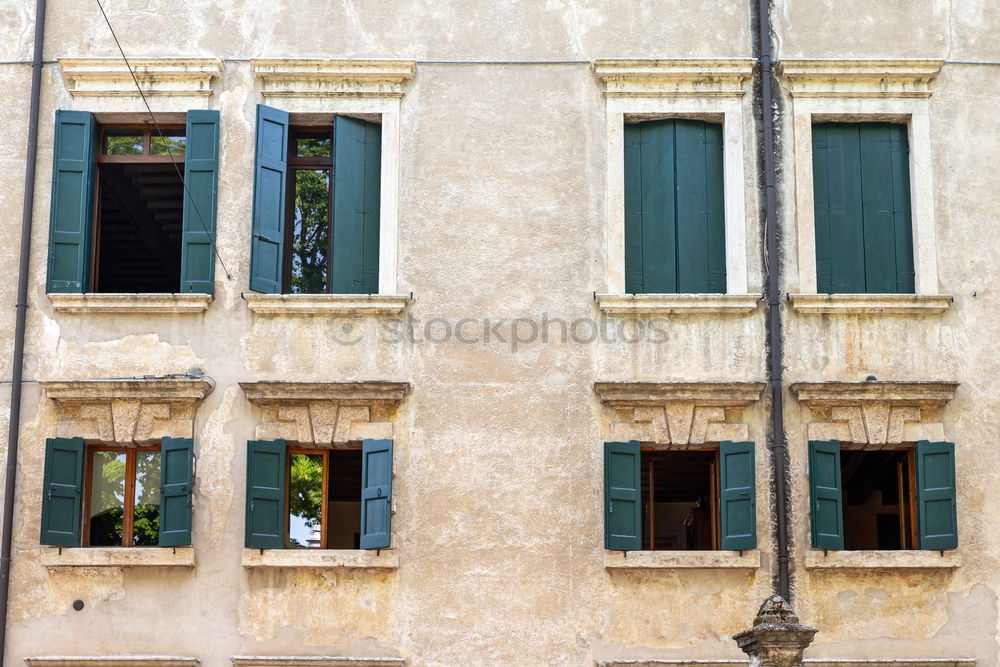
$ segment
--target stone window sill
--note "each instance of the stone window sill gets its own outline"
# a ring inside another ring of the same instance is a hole
[[[298,567],[321,568],[388,569],[399,568],[398,556],[393,550],[342,550],[298,549],[252,549],[244,548],[242,555],[242,566],[249,568],[294,568]]]
[[[201,313],[205,311],[213,300],[212,295],[206,294],[158,293],[125,294],[99,293],[73,294],[54,293],[47,294],[55,312],[71,313],[166,314]]]
[[[50,569],[56,569],[80,567],[162,567],[193,568],[195,564],[194,551],[193,547],[84,547],[80,548],[40,547],[40,563]]]
[[[807,667],[976,667],[976,658],[932,658],[926,659],[896,658],[805,658],[803,664]],[[679,659],[657,658],[646,659],[638,658],[612,658],[595,660],[596,667],[746,667],[747,659]]]
[[[270,294],[244,293],[243,297],[247,302],[249,310],[256,314],[264,314],[309,315],[316,314],[341,315],[346,314],[357,315],[393,315],[402,313],[411,297],[405,295],[321,294]]]
[[[909,550],[831,551],[816,549],[809,549],[805,555],[805,568],[810,569],[955,569],[962,565],[960,554],[955,551]]]
[[[232,661],[234,667],[398,667],[406,664],[405,659],[396,657],[310,656],[233,656]]]
[[[605,550],[604,555],[605,569],[758,569],[761,565],[761,554],[758,549],[742,551],[638,551],[621,552]]]
[[[794,311],[804,313],[879,314],[940,314],[949,308],[954,299],[949,295],[897,294],[790,294],[788,298]]]
[[[759,295],[747,294],[640,294],[620,295],[598,294],[596,298],[599,310],[611,314],[729,314],[739,315],[753,312],[761,298]]]
[[[28,657],[24,658],[26,664],[30,667],[197,667],[201,661],[194,657],[163,656],[155,655],[113,655],[111,656],[56,656]]]

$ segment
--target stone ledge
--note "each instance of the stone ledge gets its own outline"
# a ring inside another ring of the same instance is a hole
[[[417,64],[412,60],[324,59],[259,58],[250,60],[253,72],[263,83],[262,95],[265,99],[287,97],[311,97],[402,98],[404,85],[414,74]]]
[[[140,294],[80,293],[63,294],[51,292],[48,296],[54,311],[66,313],[162,314],[203,313],[213,300],[213,296],[208,294],[165,293],[159,294],[144,293]]]
[[[663,405],[668,402],[690,402],[700,406],[746,406],[759,399],[763,390],[767,385],[763,382],[687,382],[599,381],[594,383],[594,388],[601,401],[615,407]]]
[[[935,658],[927,659],[881,658],[839,659],[807,658],[803,662],[806,667],[975,667],[977,660],[970,658]],[[748,660],[742,659],[642,659],[615,658],[595,660],[596,667],[746,667]]]
[[[604,556],[605,569],[760,569],[762,556],[759,550],[755,550],[737,551],[632,551],[626,552],[605,550]]]
[[[794,394],[798,402],[808,406],[832,406],[870,401],[890,401],[893,405],[924,406],[941,406],[954,398],[955,392],[960,383],[948,381],[853,381],[829,381],[825,382],[794,382],[788,388]]]
[[[955,299],[949,295],[885,294],[790,294],[788,298],[793,310],[800,313],[821,314],[935,314],[945,312]]]
[[[255,549],[243,548],[241,563],[245,568],[340,568],[363,569],[398,569],[399,565],[398,555],[392,550],[345,550],[295,549]]]
[[[212,92],[211,80],[222,73],[222,60],[218,58],[138,58],[128,59],[144,96],[210,96]],[[58,58],[59,64],[72,96],[128,96],[139,97],[139,92],[125,63],[120,57],[106,58]]]
[[[360,657],[338,656],[234,656],[231,661],[235,667],[395,667],[407,664],[405,659],[396,657]]]
[[[882,59],[860,60],[816,59],[783,59],[777,63],[778,76],[786,83],[792,97],[833,97],[840,98],[863,97],[929,97],[931,93],[930,84],[937,76],[943,64],[943,60],[917,59]]]
[[[808,549],[805,554],[804,565],[808,569],[954,569],[962,566],[962,556],[954,550],[948,551],[917,550],[825,551],[817,549]]]
[[[160,567],[193,568],[195,564],[194,547],[81,547],[75,548],[42,546],[39,550],[39,562],[48,569],[87,567],[116,567],[123,568],[146,567]]]
[[[74,379],[39,381],[47,397],[59,403],[67,404],[90,403],[100,403],[118,399],[129,400],[154,400],[158,403],[177,403],[192,404],[201,401],[215,387],[211,379],[188,376],[175,377],[136,378],[124,380],[108,380]]]
[[[113,655],[109,656],[55,656],[29,657],[24,658],[25,663],[30,667],[196,667],[200,663],[199,659],[192,657],[164,656],[153,655]]]
[[[615,314],[745,314],[755,311],[761,296],[751,294],[649,294],[621,295],[599,294],[596,298],[599,309],[603,312]]]
[[[683,58],[679,59],[598,59],[593,62],[592,67],[597,78],[605,83],[605,97],[742,97],[746,92],[747,82],[752,76],[755,64],[754,59],[711,59]]]
[[[403,381],[331,382],[260,381],[239,383],[249,401],[261,405],[296,404],[313,400],[341,402],[347,404],[368,405],[376,403],[398,405],[411,389],[411,383]]]
[[[256,314],[279,314],[292,315],[307,314],[393,315],[402,313],[410,299],[405,295],[353,295],[331,294],[268,294],[244,293],[243,297],[250,311]]]

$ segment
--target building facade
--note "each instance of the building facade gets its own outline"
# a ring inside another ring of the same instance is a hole
[[[993,157],[1000,157],[1000,133],[989,115],[1000,99],[1000,6],[990,2],[772,2],[779,255],[766,258],[756,2],[375,3],[105,2],[134,81],[96,4],[49,0],[46,20],[5,664],[296,665],[640,665],[652,660],[716,662],[743,658],[732,639],[778,584],[777,522],[787,521],[791,593],[800,618],[820,631],[806,656],[824,661],[944,659],[991,667],[1000,655],[1000,545],[995,468],[999,317],[990,276],[998,275]],[[26,3],[1,6],[3,129],[0,367],[11,377],[34,10]],[[775,489],[765,284],[768,270],[779,271],[787,512],[780,516]],[[9,396],[3,392],[0,421],[9,424]]]

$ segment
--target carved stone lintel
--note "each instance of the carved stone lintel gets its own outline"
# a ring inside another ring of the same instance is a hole
[[[219,77],[222,71],[222,60],[214,58],[130,58],[127,65],[120,57],[103,58],[59,58],[58,63],[69,86],[69,93],[75,97],[90,96],[138,97],[140,93],[136,86],[136,79],[145,96],[167,96],[206,97],[212,94],[212,80]]]
[[[754,627],[732,636],[738,645],[750,658],[750,664],[754,667],[803,667],[803,651],[810,645],[818,629],[801,625],[791,606],[781,596],[773,595],[764,601],[755,618]]]
[[[829,59],[782,59],[777,68],[779,75],[794,97],[929,97],[931,93],[931,84],[940,71],[943,61],[922,59],[843,60]]]
[[[755,61],[751,59],[683,59],[600,59],[594,61],[592,67],[597,78],[606,84],[605,97],[741,97],[747,92],[748,84],[753,72]]]
[[[262,95],[265,99],[281,97],[345,97],[364,98],[368,97],[399,98],[403,96],[405,84],[415,73],[415,62],[411,60],[375,60],[363,59],[355,60],[270,58],[266,59],[252,59],[251,65],[255,74],[263,83]]]

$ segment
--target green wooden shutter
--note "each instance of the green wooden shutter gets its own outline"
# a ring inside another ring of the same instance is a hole
[[[334,122],[333,221],[333,240],[330,283],[332,293],[378,293],[378,280],[381,159],[381,125],[337,115]]]
[[[642,124],[626,124],[624,128],[624,193],[625,215],[625,291],[630,294],[638,294],[646,292],[643,280],[643,218],[641,177],[642,179],[641,158]]]
[[[360,549],[383,549],[390,547],[391,535],[392,460],[393,452],[393,441],[365,439],[362,444],[361,534]]]
[[[85,293],[89,286],[90,250],[96,169],[97,127],[91,112],[60,110],[56,112],[49,242],[47,293]]]
[[[184,171],[185,192],[183,210],[181,252],[181,279],[180,292],[214,294],[214,247],[216,231],[217,185],[219,150],[220,115],[216,110],[192,110],[187,113],[186,126],[186,145]]]
[[[817,272],[817,290],[821,293],[865,293],[865,264],[860,145],[859,125],[848,123],[827,123],[813,126],[814,205]]]
[[[858,127],[860,142],[863,224],[864,224],[865,291],[872,293],[902,293],[914,291],[914,275],[911,225],[907,129],[905,125],[882,123],[860,123]]]
[[[281,110],[257,104],[257,117],[251,258],[250,289],[262,293],[281,293],[283,277],[286,194],[289,114]]]
[[[726,289],[722,125],[699,121],[675,120],[676,157],[675,174],[676,189],[677,267],[677,291],[683,293],[724,293]]]
[[[40,544],[67,547],[79,547],[81,542],[83,476],[86,447],[82,438],[47,438],[44,470]]]
[[[919,441],[916,450],[917,492],[920,549],[945,550],[957,548],[957,524],[954,444],[949,442],[939,442]]]
[[[606,442],[604,446],[605,478],[605,548],[612,550],[641,550],[642,533],[641,482],[641,450],[639,441],[628,442]]]
[[[642,237],[641,241],[643,288],[646,293],[674,293],[678,292],[677,277],[676,236],[675,161],[674,120],[648,122],[640,124],[640,163],[639,184],[640,190],[638,215],[641,219]]]
[[[193,442],[191,438],[177,438],[163,437],[161,451],[160,508],[159,519],[159,546],[168,547],[190,545],[192,541],[192,497],[193,475]]]
[[[721,549],[726,550],[740,550],[756,548],[755,477],[755,448],[753,442],[735,442],[725,441],[720,443],[720,503],[721,525]]]
[[[837,550],[844,550],[844,541],[840,452],[840,442],[835,440],[828,441],[810,441],[809,446],[810,496],[812,547]]]
[[[248,442],[246,510],[246,547],[251,548],[284,548],[285,509],[286,445],[284,440]]]

